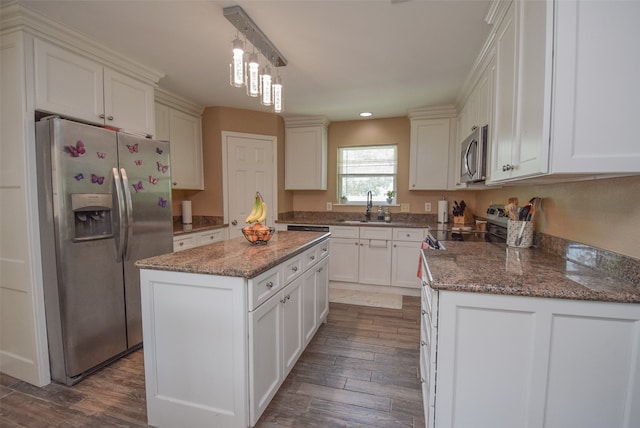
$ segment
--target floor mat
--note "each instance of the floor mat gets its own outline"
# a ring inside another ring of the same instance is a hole
[[[332,302],[366,306],[387,308],[398,309],[402,309],[402,295],[401,295],[367,292],[363,291],[342,289],[334,289],[330,288],[329,293],[329,301]]]

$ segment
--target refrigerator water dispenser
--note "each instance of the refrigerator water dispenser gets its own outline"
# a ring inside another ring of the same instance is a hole
[[[71,207],[74,214],[74,241],[84,241],[108,238],[113,237],[111,212],[112,208],[112,194],[71,194]]]

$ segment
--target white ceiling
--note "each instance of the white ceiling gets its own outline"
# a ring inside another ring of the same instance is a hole
[[[419,107],[453,105],[490,30],[484,19],[491,0],[270,0],[206,1],[184,0],[85,0],[63,1],[19,0],[22,4],[47,16],[130,58],[165,74],[159,86],[204,106],[222,106],[269,111],[255,99],[247,97],[242,89],[229,86],[229,67],[232,41],[237,31],[223,15],[222,8],[239,4],[288,60],[288,66],[280,68],[284,86],[284,116],[321,115],[333,121],[357,119],[360,111],[371,111],[376,118],[406,115],[408,109]]]

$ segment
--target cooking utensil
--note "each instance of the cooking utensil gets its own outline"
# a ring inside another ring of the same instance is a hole
[[[527,205],[523,207],[522,207],[518,215],[518,220],[521,221],[526,221],[532,207],[531,205]]]

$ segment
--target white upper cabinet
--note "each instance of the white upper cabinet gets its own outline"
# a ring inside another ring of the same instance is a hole
[[[324,117],[311,117],[307,118],[297,118],[285,119],[285,190],[326,190],[327,186],[327,128],[329,123]]]
[[[455,112],[441,112],[434,115],[438,118],[429,118],[424,111],[414,110],[409,113],[411,123],[410,144],[409,190],[441,190],[448,189],[449,183],[449,170],[452,134],[455,138],[455,122],[449,117],[455,117]]]
[[[640,146],[638,142],[636,125],[640,114],[640,57],[638,53],[640,2],[599,2],[582,0],[569,2],[565,1],[556,2],[556,18],[554,83],[553,88],[552,152],[550,170],[571,173],[590,172],[601,173],[613,173],[640,172]]]
[[[640,2],[534,1],[513,0],[498,25],[495,33],[496,67],[495,105],[489,174],[491,182],[543,177],[547,181],[576,177],[587,177],[599,174],[623,174],[640,172],[640,146],[635,141],[635,120],[640,113],[637,101],[640,96],[640,60],[630,52],[637,52],[636,42],[640,37],[640,30],[633,18],[640,15]],[[598,27],[597,35],[592,31]]]
[[[203,108],[162,90],[156,90],[156,97],[155,113],[156,121],[156,138],[170,141],[172,189],[191,189],[200,190],[204,189],[203,162],[201,113]]]
[[[131,132],[153,135],[155,127],[154,106],[154,88],[149,85],[104,66],[100,63],[39,39],[35,39],[35,93],[37,109],[99,124],[103,124]]]

